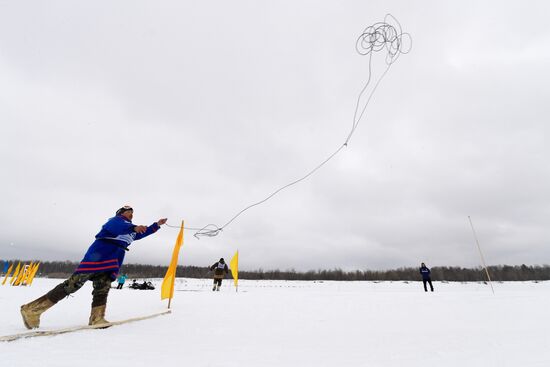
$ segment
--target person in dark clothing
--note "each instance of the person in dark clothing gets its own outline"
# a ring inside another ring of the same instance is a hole
[[[219,291],[222,283],[222,281],[225,276],[228,272],[229,271],[228,267],[223,258],[220,258],[220,260],[212,265],[210,268],[211,271],[214,271],[214,276],[213,291]]]
[[[77,268],[69,278],[36,300],[21,306],[20,311],[25,325],[28,329],[39,328],[41,314],[64,298],[77,291],[88,281],[93,281],[92,304],[89,325],[96,325],[108,323],[104,318],[108,294],[111,284],[117,277],[129,245],[135,240],[139,240],[157,231],[168,219],[163,218],[148,226],[132,224],[133,210],[130,206],[124,206],[116,211],[116,215],[108,220],[102,227]]]
[[[431,279],[430,275],[431,273],[430,269],[424,264],[426,263],[421,263],[420,272],[421,276],[422,274],[422,279],[425,291],[426,293],[427,291],[427,283],[429,283],[432,293],[434,290]]]

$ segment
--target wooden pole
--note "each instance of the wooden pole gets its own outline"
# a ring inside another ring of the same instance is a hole
[[[174,272],[172,281],[170,287],[170,295],[168,303],[168,309],[170,309],[171,303],[171,299],[173,298],[174,292],[174,288],[175,280],[177,276],[177,257],[179,257],[179,246],[177,249],[177,255],[176,259]],[[183,231],[184,225],[184,220],[182,220],[181,225],[181,230]],[[182,233],[182,243],[179,245],[182,246],[183,244],[183,232]],[[176,251],[176,249],[173,250]]]
[[[174,268],[174,277],[171,284],[170,295],[168,303],[168,309],[170,309],[171,301],[172,298],[174,293],[174,285],[176,277],[177,267],[177,265],[175,270]]]
[[[484,267],[486,274],[487,277],[493,293],[494,295],[494,288],[493,288],[491,279],[486,265],[483,254],[481,250],[479,242],[470,216],[468,216],[469,221],[473,232],[474,238],[476,242],[478,248],[482,263]]]

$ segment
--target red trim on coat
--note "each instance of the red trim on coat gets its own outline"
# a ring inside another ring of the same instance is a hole
[[[110,259],[112,260],[108,260],[97,262],[80,262],[80,264],[102,264],[112,262],[118,262],[118,259]]]
[[[114,269],[118,268],[118,265],[110,265],[112,266],[101,267],[83,268],[80,267],[76,269],[77,273],[79,271],[83,271],[94,270],[92,271],[100,270],[111,269],[116,268]]]

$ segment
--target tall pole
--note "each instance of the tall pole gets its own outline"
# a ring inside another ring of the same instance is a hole
[[[170,295],[168,303],[168,309],[170,309],[171,301],[172,298],[174,293],[174,286],[176,275],[177,267],[177,265],[175,270],[174,268],[174,273],[172,282],[171,283],[170,291]]]
[[[171,300],[173,297],[175,280],[177,275],[177,271],[179,252],[180,248],[183,244],[184,226],[184,222],[182,219],[181,227],[172,253],[172,257],[165,276],[162,283],[161,290],[161,300],[168,298],[168,309],[170,309],[171,304]]]
[[[481,250],[479,242],[470,216],[468,216],[468,217],[476,243],[478,248],[482,263],[484,267],[487,277],[493,293],[494,295],[494,288],[493,288],[491,279],[487,268],[483,254]]]

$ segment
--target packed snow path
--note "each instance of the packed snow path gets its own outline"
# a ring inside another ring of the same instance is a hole
[[[317,366],[424,366],[550,366],[550,340],[548,314],[550,307],[550,282],[495,283],[495,296],[488,286],[480,283],[434,283],[435,293],[425,293],[420,282],[319,282],[241,281],[238,294],[228,280],[220,292],[211,292],[211,280],[177,279],[171,315],[103,330],[91,330],[55,336],[0,343],[0,357],[4,366],[38,365],[43,366],[153,366],[167,363],[180,366],[251,366]],[[38,278],[29,288],[5,286],[0,288],[0,335],[7,335],[25,331],[19,312],[20,305],[38,297],[62,280]],[[161,302],[158,288],[159,280],[153,280],[158,289],[151,291],[111,289],[106,318],[123,319],[156,312],[166,307],[167,302]],[[87,323],[92,286],[88,284],[71,298],[62,301],[42,316],[42,329],[68,327]]]

